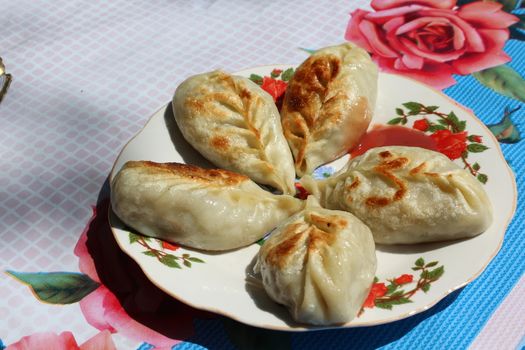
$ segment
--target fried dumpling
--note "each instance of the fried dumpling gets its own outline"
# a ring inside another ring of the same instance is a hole
[[[231,75],[221,71],[214,71],[188,78],[177,88],[173,100],[173,108],[176,121],[185,139],[206,158],[218,166],[247,176],[261,184],[269,185],[286,194],[295,194],[295,174],[292,155],[283,134],[279,113],[271,96],[247,78]]]
[[[113,210],[124,223],[144,234],[195,248],[209,250],[228,250],[248,245],[262,238],[265,234],[304,206],[302,201],[287,195],[275,195],[261,188],[247,177],[229,171],[205,169],[190,165],[174,163],[157,163],[146,161],[130,161],[125,164],[113,180],[111,188],[111,201]]]
[[[314,196],[309,196],[305,209],[291,217],[276,228],[260,249],[254,271],[261,274],[264,288],[269,296],[275,301],[286,306],[294,319],[298,322],[319,325],[330,325],[346,323],[356,316],[368,294],[375,275],[377,265],[374,242],[369,228],[353,215],[349,213],[321,208]]]
[[[301,180],[304,187],[320,199],[320,203],[327,208],[345,210],[352,213],[370,227],[376,243],[391,244],[406,244],[457,239],[475,236],[486,230],[492,222],[492,205],[481,183],[466,170],[462,169],[443,154],[416,147],[390,146],[371,149],[361,156],[352,159],[342,171],[325,180],[317,181],[308,176]]]
[[[300,176],[312,173],[315,168],[323,164],[334,160],[353,148],[368,128],[376,104],[378,74],[377,67],[366,51],[351,43],[346,43],[341,45],[324,48],[314,53],[298,67],[287,88],[281,112],[283,130],[294,156],[296,173]]]

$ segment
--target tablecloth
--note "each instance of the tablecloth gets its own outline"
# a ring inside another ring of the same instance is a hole
[[[440,348],[514,349],[524,347],[525,326],[523,201],[520,196],[516,214],[508,229],[500,252],[475,281],[445,298],[430,310],[404,320],[380,326],[306,333],[285,333],[248,327],[220,316],[195,310],[179,303],[155,288],[109,236],[100,238],[106,229],[107,176],[121,148],[144,124],[150,115],[170,100],[177,85],[189,75],[218,68],[233,72],[244,68],[277,63],[301,63],[308,55],[308,51],[353,39],[365,47],[384,71],[392,71],[425,80],[472,110],[484,123],[493,125],[506,158],[515,173],[519,194],[523,193],[524,147],[519,134],[525,111],[525,63],[524,4],[520,1],[351,1],[247,1],[237,0],[63,1],[41,2],[21,0],[0,2],[0,55],[13,80],[0,106],[0,253],[3,273],[0,277],[0,347],[25,343],[30,348],[72,348],[80,343],[85,348],[150,349],[154,348],[193,349],[275,348],[284,349],[349,348]],[[394,40],[410,31],[434,54],[400,48],[406,42]],[[430,22],[398,29],[410,17],[438,17],[444,32],[428,30]],[[52,292],[31,290],[40,276],[71,286]],[[95,268],[93,261],[110,267],[105,273]],[[24,283],[24,273],[37,273],[30,282]],[[388,30],[397,23],[395,35],[387,38]]]

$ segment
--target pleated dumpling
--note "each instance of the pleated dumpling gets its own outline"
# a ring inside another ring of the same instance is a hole
[[[113,210],[124,223],[144,234],[195,248],[215,251],[233,249],[248,245],[262,238],[265,234],[304,206],[302,201],[288,195],[275,195],[261,188],[247,177],[224,170],[215,170],[205,169],[190,165],[174,163],[157,163],[145,161],[130,161],[125,164],[113,180],[111,188],[111,201]]]
[[[242,174],[261,184],[269,185],[287,194],[295,194],[295,174],[292,155],[283,134],[279,113],[271,96],[247,78],[231,75],[221,71],[214,71],[188,78],[177,88],[173,100],[173,108],[176,121],[185,139],[205,157],[217,166]]]
[[[372,149],[350,161],[342,171],[325,180],[316,181],[310,177],[306,177],[301,180],[304,187],[320,199],[322,205],[328,208],[350,211],[370,227],[376,243],[393,244],[405,244],[447,240],[470,237],[480,234],[488,228],[492,221],[492,206],[482,184],[466,170],[461,168],[444,155],[440,153],[416,147],[391,146]]]
[[[283,130],[294,156],[296,173],[301,176],[312,173],[315,168],[323,164],[334,160],[347,152],[356,145],[368,127],[376,104],[378,74],[377,67],[366,51],[351,43],[346,43],[341,45],[329,47],[317,51],[298,67],[287,88],[281,112]]]
[[[375,275],[377,265],[374,242],[369,228],[353,215],[343,211],[338,211],[321,208],[314,197],[310,196],[307,201],[306,208],[278,226],[260,249],[254,271],[261,274],[263,286],[269,296],[275,301],[287,307],[293,318],[298,322],[319,325],[332,325],[347,323],[356,316],[368,294]]]

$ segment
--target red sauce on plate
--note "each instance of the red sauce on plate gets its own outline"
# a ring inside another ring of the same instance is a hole
[[[384,146],[406,146],[419,147],[431,150],[437,151],[437,146],[435,141],[428,135],[421,131],[401,126],[379,125],[374,125],[361,139],[357,147],[354,148],[350,153],[351,157],[353,158],[362,154],[372,148]]]

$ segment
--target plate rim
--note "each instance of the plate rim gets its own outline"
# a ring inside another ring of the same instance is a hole
[[[176,300],[196,309],[214,313],[230,318],[236,321],[250,326],[272,330],[291,332],[307,332],[334,329],[348,329],[374,326],[387,324],[414,316],[430,309],[453,292],[462,288],[471,283],[481,275],[501,250],[507,230],[515,215],[518,195],[515,175],[505,158],[499,142],[485,124],[475,115],[474,111],[458,102],[441,91],[410,77],[379,71],[380,75],[392,76],[413,82],[443,97],[451,103],[465,112],[478,124],[483,128],[497,146],[498,155],[503,161],[510,177],[513,196],[511,210],[502,228],[504,231],[498,244],[492,254],[478,271],[467,280],[449,289],[444,293],[437,296],[435,300],[428,302],[423,306],[393,317],[374,321],[352,323],[355,319],[347,323],[336,326],[313,326],[307,325],[294,328],[290,327],[248,323],[229,313],[224,311],[205,306],[200,306],[186,300],[163,287],[151,276],[147,269],[133,256],[131,252],[124,248],[119,239],[116,231],[111,223],[111,218],[114,213],[111,206],[111,196],[108,211],[108,223],[111,231],[120,249],[128,255],[141,269],[148,279],[158,288]],[[140,135],[156,115],[170,107],[171,101],[163,105],[150,115],[141,128],[122,146],[113,163],[109,176],[110,194],[117,161],[131,142]],[[286,64],[271,64],[256,66],[238,70],[231,74],[237,74],[251,70],[267,69],[279,67],[296,67],[300,65]]]

